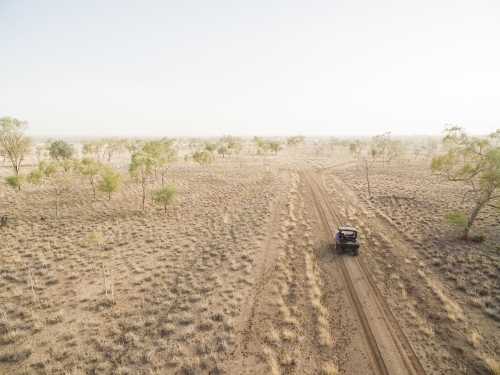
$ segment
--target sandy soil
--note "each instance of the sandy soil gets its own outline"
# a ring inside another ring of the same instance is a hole
[[[377,170],[373,177],[373,200],[366,199],[365,183],[356,170],[356,161],[345,150],[330,150],[316,158],[313,149],[301,148],[266,156],[243,155],[220,158],[206,170],[192,163],[179,163],[171,168],[169,178],[179,186],[180,202],[166,210],[148,203],[145,211],[141,211],[140,186],[127,180],[123,190],[109,201],[102,195],[94,204],[90,187],[80,181],[62,195],[61,217],[55,218],[55,198],[48,186],[26,186],[18,194],[5,186],[0,186],[0,214],[9,216],[9,227],[0,228],[0,372],[8,374],[314,374],[361,374],[380,373],[339,266],[344,256],[349,273],[355,280],[368,279],[351,255],[334,253],[305,174],[290,156],[306,161],[324,193],[323,198],[339,215],[328,219],[334,228],[337,220],[360,229],[362,248],[359,256],[383,301],[376,302],[374,288],[353,283],[371,329],[397,324],[427,374],[488,374],[486,360],[500,353],[499,294],[498,212],[484,211],[476,229],[489,234],[490,240],[482,245],[456,241],[457,232],[441,221],[442,213],[456,208],[460,187],[448,185],[429,176],[422,159],[409,163],[402,161]],[[411,374],[398,346],[390,331],[374,335],[387,371],[392,374],[401,369]],[[85,245],[84,237],[94,230],[100,231],[106,239],[103,264],[97,251]],[[125,172],[128,160],[126,155],[111,162]],[[114,286],[105,297],[102,264],[108,282]],[[0,169],[1,178],[10,173],[6,162]],[[383,303],[390,309],[390,314],[384,313]]]

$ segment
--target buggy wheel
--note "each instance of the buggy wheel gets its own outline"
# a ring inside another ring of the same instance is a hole
[[[358,248],[357,248],[353,250],[353,254],[354,256],[358,256],[359,250]]]
[[[342,254],[344,250],[341,246],[339,246],[337,252],[339,253],[337,254]]]

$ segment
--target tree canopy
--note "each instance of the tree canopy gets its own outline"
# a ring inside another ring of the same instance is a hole
[[[500,209],[500,148],[497,144],[500,140],[500,129],[484,137],[469,136],[462,127],[448,125],[444,128],[446,135],[442,141],[450,147],[446,154],[434,156],[431,163],[431,171],[445,176],[448,180],[464,183],[468,188],[463,199],[468,195],[472,196],[472,205],[467,215],[467,219],[462,238],[467,239],[471,228],[479,212],[487,205]]]
[[[32,144],[31,138],[25,136],[25,132],[28,128],[28,123],[11,117],[0,118],[0,150],[4,156],[10,160],[15,174],[19,173],[21,165],[26,154],[29,150]]]
[[[292,147],[296,147],[305,141],[305,136],[301,135],[297,135],[299,136],[291,136],[287,138],[286,142],[287,146]]]
[[[145,209],[146,189],[148,184],[151,180],[153,175],[154,169],[157,164],[158,160],[142,148],[132,153],[131,158],[131,163],[129,167],[129,171],[132,178],[141,183],[143,193],[142,196],[142,206],[143,210]]]
[[[108,166],[102,170],[101,174],[101,178],[98,183],[98,188],[100,191],[108,194],[108,200],[111,201],[111,194],[117,192],[121,189],[123,177],[120,173],[114,170]]]
[[[169,184],[165,186],[154,190],[152,192],[154,202],[163,206],[164,208],[164,212],[166,213],[167,206],[175,202],[176,201],[178,189],[174,184]]]
[[[6,177],[5,180],[6,184],[11,187],[20,191],[23,184],[26,178],[27,177],[23,174],[19,173],[11,176]]]
[[[68,160],[73,156],[74,152],[74,146],[66,141],[60,140],[56,140],[50,144],[49,151],[49,156],[53,159],[57,160],[60,164],[64,164],[64,160]]]
[[[31,171],[27,178],[28,182],[35,184],[41,184],[45,182],[52,186],[56,195],[56,216],[59,216],[59,203],[60,195],[74,182],[67,169],[63,169],[60,164],[55,161],[47,162],[43,161],[39,163],[37,168]]]

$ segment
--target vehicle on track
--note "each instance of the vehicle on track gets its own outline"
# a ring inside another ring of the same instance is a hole
[[[338,231],[336,233],[334,238],[336,247],[338,253],[341,254],[347,251],[351,251],[354,256],[358,256],[360,244],[357,240],[357,229],[352,227],[338,227]]]

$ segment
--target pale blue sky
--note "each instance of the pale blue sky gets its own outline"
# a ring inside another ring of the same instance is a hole
[[[391,131],[395,134],[440,134],[445,123],[459,124],[474,133],[485,133],[500,127],[500,0],[450,1],[245,1],[46,1],[0,0],[0,116],[10,116],[29,121],[32,135],[145,135],[285,135],[301,133],[307,135],[371,135]]]

